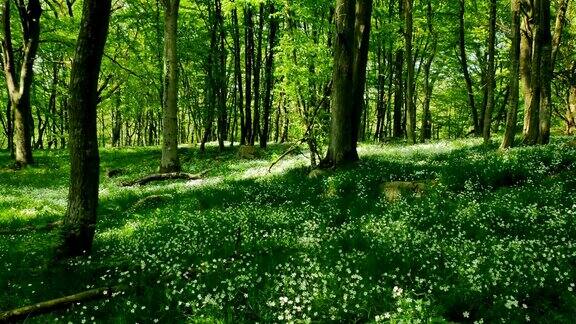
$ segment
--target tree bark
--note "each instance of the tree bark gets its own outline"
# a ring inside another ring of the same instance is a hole
[[[551,16],[550,11],[550,0],[541,0],[541,35],[540,42],[542,52],[540,69],[541,77],[541,87],[540,106],[538,119],[539,125],[538,138],[537,140],[538,144],[548,144],[550,137],[550,122],[552,113],[551,104],[551,85],[554,69],[552,59],[552,38],[550,26],[550,20]]]
[[[334,63],[332,97],[331,125],[328,152],[321,164],[322,167],[334,167],[345,163],[357,161],[359,157],[356,149],[365,88],[367,56],[368,52],[372,5],[372,0],[336,0],[336,35],[334,45]]]
[[[85,0],[83,4],[83,12],[73,65],[71,70],[69,106],[70,125],[69,132],[71,169],[67,211],[63,222],[62,243],[60,250],[60,256],[76,256],[90,253],[95,232],[98,201],[99,175],[99,159],[97,129],[97,118],[98,81],[102,58],[108,32],[109,20],[111,12],[111,0]]]
[[[254,56],[254,33],[253,10],[250,4],[246,4],[244,15],[245,23],[245,74],[246,78],[245,95],[245,119],[246,137],[242,142],[242,144],[247,144],[253,145],[252,136],[253,129],[252,116],[252,80]]]
[[[553,76],[556,59],[561,40],[565,17],[568,5],[568,0],[563,0],[560,2],[555,21],[554,34],[552,38],[549,22],[550,20],[550,2],[547,0],[543,3],[542,13],[543,29],[543,38],[542,77],[542,93],[540,105],[540,114],[539,118],[540,125],[538,141],[539,144],[548,144],[550,139],[550,126],[552,114],[551,99],[551,83]]]
[[[428,33],[432,43],[429,56],[424,65],[424,78],[425,96],[423,106],[422,122],[420,138],[420,142],[423,143],[432,137],[432,119],[430,109],[430,105],[434,83],[431,79],[431,67],[436,54],[438,41],[438,36],[434,29],[433,20],[433,9],[431,0],[427,0],[427,17]]]
[[[164,75],[163,108],[163,130],[162,153],[160,172],[165,173],[180,171],[180,163],[178,153],[178,70],[177,39],[179,4],[180,0],[163,0],[164,8]]]
[[[492,121],[492,115],[494,110],[495,102],[495,56],[496,30],[497,8],[497,0],[490,0],[489,36],[488,41],[488,61],[485,78],[486,78],[486,107],[483,118],[484,118],[483,125],[483,135],[484,143],[486,144],[490,142]]]
[[[394,95],[393,136],[395,138],[402,138],[404,135],[404,130],[402,126],[404,99],[404,76],[403,72],[404,58],[404,53],[402,49],[398,49],[395,54],[395,91]],[[402,21],[404,19],[403,10],[403,0],[398,0],[399,8],[398,13]],[[404,33],[403,26],[401,25],[399,33],[403,35]]]
[[[274,65],[274,52],[276,44],[276,38],[279,26],[278,18],[275,15],[277,10],[272,2],[269,5],[270,22],[267,53],[265,65],[265,89],[263,105],[263,125],[262,132],[260,136],[260,144],[261,148],[266,148],[269,135],[270,114],[272,109],[272,93],[274,86],[274,77],[273,73]],[[276,133],[278,135],[279,112],[276,118]],[[276,134],[276,139],[279,137]]]
[[[465,0],[459,0],[460,7],[459,14],[459,45],[460,57],[461,69],[464,76],[468,98],[468,103],[470,107],[473,126],[475,135],[478,136],[482,133],[479,125],[479,118],[477,108],[475,102],[474,92],[472,79],[469,72],[467,55],[466,51],[465,32]]]
[[[519,81],[520,67],[521,35],[520,0],[512,0],[512,43],[510,51],[510,76],[509,81],[510,87],[509,104],[506,121],[506,128],[503,141],[500,147],[502,149],[507,149],[513,146],[516,132],[517,116],[519,101]]]
[[[572,68],[569,86],[568,104],[568,108],[566,114],[567,127],[566,132],[567,134],[571,135],[575,134],[576,130],[576,63],[573,63]]]
[[[257,43],[255,56],[254,63],[254,80],[254,119],[252,135],[250,142],[252,146],[259,138],[261,129],[260,128],[260,117],[261,95],[261,78],[262,56],[263,31],[264,29],[264,3],[260,3],[259,12],[259,20],[257,36]]]
[[[405,58],[407,69],[406,100],[407,124],[407,136],[409,144],[416,144],[416,109],[414,103],[414,66],[412,50],[413,30],[413,0],[405,0],[404,8],[405,26],[405,31],[404,35],[405,41]]]
[[[542,5],[544,0],[533,0],[532,17],[529,23],[532,31],[532,54],[530,62],[530,85],[528,98],[530,99],[525,110],[524,143],[528,145],[533,145],[537,144],[539,135],[539,124],[540,106],[542,91],[542,79],[541,68],[544,44],[542,24]]]
[[[227,53],[225,45],[226,37],[226,30],[224,24],[224,17],[222,11],[222,4],[220,0],[216,0],[216,15],[218,30],[218,43],[219,49],[217,55],[218,60],[217,75],[217,99],[218,115],[217,119],[218,131],[218,141],[220,151],[224,150],[224,142],[227,138],[228,128],[228,114],[226,102],[227,100],[227,74],[226,69]]]
[[[30,105],[32,83],[34,74],[33,68],[39,45],[40,29],[40,19],[42,11],[40,0],[29,0],[26,5],[23,1],[16,2],[23,34],[23,41],[21,46],[22,58],[19,75],[16,71],[17,67],[13,45],[11,25],[11,0],[5,0],[2,9],[2,24],[4,35],[2,42],[2,52],[4,72],[11,102],[11,108],[14,113],[14,142],[16,163],[23,166],[33,163],[32,146],[32,138],[33,134],[31,104]]]

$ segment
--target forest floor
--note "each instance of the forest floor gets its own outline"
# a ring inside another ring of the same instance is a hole
[[[36,151],[37,165],[22,171],[11,171],[7,154],[0,152],[0,312],[100,287],[125,286],[124,291],[111,298],[82,303],[46,315],[30,318],[26,322],[172,322],[384,322],[396,320],[446,322],[527,322],[552,323],[573,322],[576,311],[576,147],[566,139],[555,139],[555,143],[547,147],[513,149],[505,153],[481,146],[478,140],[444,142],[408,147],[397,145],[361,145],[361,162],[351,167],[309,177],[304,155],[295,152],[268,172],[269,165],[288,147],[276,145],[253,160],[239,159],[235,149],[220,154],[214,146],[201,155],[196,148],[182,149],[183,170],[192,173],[210,170],[201,180],[157,182],[146,186],[122,187],[122,183],[154,172],[161,156],[158,148],[103,149],[99,217],[93,255],[63,262],[52,261],[58,240],[57,223],[65,212],[69,169],[66,151]],[[122,169],[120,176],[110,178],[106,174],[107,169]]]

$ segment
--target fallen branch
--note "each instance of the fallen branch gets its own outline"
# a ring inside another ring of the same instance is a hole
[[[151,182],[159,181],[172,180],[197,180],[202,178],[206,174],[211,170],[209,169],[197,174],[192,174],[181,172],[167,173],[157,174],[153,174],[137,180],[128,182],[122,184],[122,186],[126,187],[138,185],[142,186],[147,184]]]
[[[42,231],[50,231],[59,227],[63,224],[60,220],[55,222],[49,223],[43,226],[38,227],[36,226],[27,226],[22,228],[14,229],[6,229],[0,230],[0,235],[8,235],[27,234],[31,232]]]
[[[326,102],[329,98],[333,80],[330,81],[325,88],[324,95],[320,101],[315,108],[312,115],[309,123],[303,137],[299,140],[286,151],[275,161],[269,166],[268,172],[270,172],[273,167],[289,154],[296,150],[300,145],[305,143],[309,141],[310,134],[312,130],[314,123],[320,109]],[[311,152],[311,156],[316,152]]]
[[[288,155],[293,152],[300,148],[299,147],[298,145],[294,145],[289,149],[287,150],[271,164],[268,170],[268,172],[271,172],[271,169],[278,163]]]
[[[56,309],[60,309],[75,303],[91,300],[112,297],[112,293],[125,290],[125,286],[117,286],[111,287],[94,289],[71,295],[39,303],[29,306],[19,308],[4,312],[0,312],[0,322],[9,322],[28,317],[32,315],[37,315],[50,312]]]

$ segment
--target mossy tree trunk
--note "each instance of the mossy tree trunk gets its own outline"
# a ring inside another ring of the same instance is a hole
[[[332,167],[358,160],[357,145],[361,119],[366,78],[366,70],[369,41],[370,23],[372,8],[372,0],[337,0],[335,17],[336,27],[336,35],[334,45],[334,64],[332,93],[331,124],[328,153],[320,166],[324,167]]]
[[[90,253],[95,232],[98,201],[99,175],[99,157],[97,131],[97,118],[98,82],[101,63],[108,31],[109,21],[111,10],[111,0],[85,0],[83,4],[83,12],[74,61],[72,66],[69,93],[68,107],[69,113],[69,140],[71,169],[67,211],[63,223],[63,240],[60,251],[61,256],[76,256]]]
[[[163,130],[162,153],[160,172],[162,173],[177,172],[181,170],[178,153],[178,66],[177,43],[177,38],[179,7],[179,0],[162,0],[164,7],[164,75],[163,100]]]
[[[514,145],[514,140],[516,132],[517,117],[519,102],[519,84],[520,62],[521,25],[520,16],[520,0],[512,0],[511,8],[512,14],[512,43],[510,51],[510,73],[509,82],[510,86],[509,104],[506,121],[506,126],[504,138],[500,149],[507,149]]]
[[[40,19],[42,11],[40,0],[19,1],[15,3],[19,13],[19,19],[22,29],[22,43],[20,47],[22,52],[21,63],[18,67],[15,56],[15,52],[13,44],[11,24],[11,0],[4,0],[1,16],[3,33],[2,46],[2,53],[4,72],[11,104],[11,109],[14,114],[14,143],[16,163],[23,166],[33,163],[32,144],[32,138],[33,132],[31,106],[30,102],[32,85],[34,73],[33,66],[38,51],[40,36]]]

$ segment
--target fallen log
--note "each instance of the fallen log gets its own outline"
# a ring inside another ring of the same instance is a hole
[[[42,314],[50,312],[54,310],[64,308],[75,303],[85,301],[112,297],[113,293],[125,290],[126,287],[122,286],[116,286],[114,287],[98,288],[67,296],[39,303],[32,305],[11,310],[3,312],[0,312],[0,323],[16,321],[16,320],[29,317],[29,316]]]
[[[206,174],[211,170],[209,169],[197,174],[193,174],[182,172],[165,173],[157,174],[153,174],[140,179],[128,182],[122,183],[122,186],[126,187],[138,185],[142,186],[148,184],[152,182],[160,181],[173,180],[198,180],[202,178]]]

